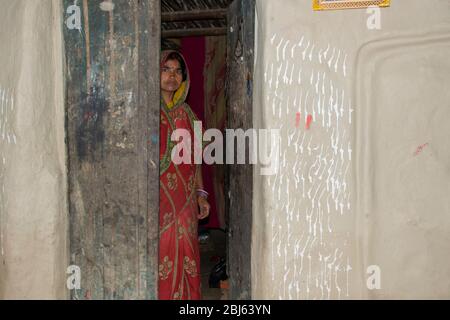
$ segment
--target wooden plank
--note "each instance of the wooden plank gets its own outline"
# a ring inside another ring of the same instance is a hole
[[[147,297],[153,300],[158,298],[159,250],[159,186],[160,178],[159,161],[160,157],[159,150],[160,106],[160,54],[161,22],[160,1],[153,0],[151,1],[140,1],[141,11],[146,13],[140,15],[139,24],[144,32],[139,32],[140,41],[139,52],[139,109],[143,114],[138,116],[142,122],[138,127],[146,129],[147,134],[141,136],[141,148],[147,152],[142,154],[140,169],[144,170],[140,174],[142,186],[142,198],[147,200],[142,210],[147,212],[147,234],[142,235],[147,238],[147,250],[148,270],[144,274],[147,278]]]
[[[149,299],[156,298],[159,194],[159,66],[159,0],[135,0],[116,2],[113,10],[107,11],[100,7],[98,2],[84,0],[78,2],[82,16],[81,30],[70,29],[64,24],[64,34],[66,57],[66,116],[68,159],[71,264],[81,267],[81,290],[72,291],[72,299]],[[68,20],[67,7],[75,5],[72,0],[64,0],[64,21]]]
[[[170,12],[163,12],[161,15],[161,21],[164,22],[191,21],[198,20],[210,20],[227,19],[227,9],[204,9],[202,10],[176,11]]]
[[[228,45],[227,56],[228,80],[227,84],[228,106],[228,128],[233,129],[241,128],[245,131],[253,127],[252,115],[253,109],[252,100],[254,48],[255,6],[255,0],[235,0],[230,6],[228,14]],[[253,168],[251,164],[228,166],[227,192],[229,196],[226,204],[229,223],[228,246],[228,274],[230,278],[230,299],[251,299],[251,254],[253,179]],[[246,149],[248,155],[248,145]]]
[[[162,33],[162,38],[179,38],[183,37],[204,36],[222,36],[227,34],[227,28],[223,27],[213,27],[209,28],[197,28],[185,29],[167,30],[163,30]]]

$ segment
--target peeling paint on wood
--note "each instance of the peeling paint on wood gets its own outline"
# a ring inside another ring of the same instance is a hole
[[[159,149],[157,144],[147,143],[154,137],[159,138],[159,75],[159,51],[159,0],[106,1],[102,3],[84,0],[81,4],[83,30],[70,30],[63,24],[66,55],[66,120],[69,163],[70,242],[71,264],[81,267],[81,290],[72,291],[72,299],[156,299],[159,194]],[[73,0],[64,0],[64,22],[67,18],[65,12],[67,7],[73,5]]]

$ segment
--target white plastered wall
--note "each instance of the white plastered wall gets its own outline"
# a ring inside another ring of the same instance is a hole
[[[63,67],[63,51],[60,20],[61,14],[60,1],[54,0],[0,0],[0,207],[0,299],[54,299],[67,297],[65,274],[67,266],[67,216],[64,132]]]
[[[254,299],[365,299],[450,298],[450,131],[448,123],[450,116],[450,2],[446,0],[392,0],[391,7],[381,9],[381,30],[368,30],[367,21],[371,15],[365,9],[313,12],[311,0],[257,0],[257,53],[255,73],[254,124],[260,128],[281,129],[280,167],[277,175],[261,176],[255,167],[254,184],[252,291]],[[306,129],[308,114],[311,118],[310,127]]]

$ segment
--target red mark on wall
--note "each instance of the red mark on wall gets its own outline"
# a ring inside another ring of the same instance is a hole
[[[299,112],[297,112],[296,115],[296,127],[298,128],[300,124],[301,117],[301,113]]]
[[[429,144],[430,143],[426,143],[418,147],[414,153],[414,156],[416,156],[422,152],[424,148],[428,146]]]
[[[312,115],[307,115],[306,122],[306,126],[305,124],[306,130],[309,130],[313,119]],[[302,113],[298,112],[296,114],[296,127],[298,128],[300,126],[301,118],[301,114]]]
[[[312,115],[308,115],[307,118],[306,125],[306,129],[309,130],[313,119]]]

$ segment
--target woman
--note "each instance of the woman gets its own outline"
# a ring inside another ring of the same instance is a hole
[[[209,214],[210,206],[207,200],[208,193],[204,191],[200,165],[195,165],[193,161],[189,164],[176,165],[171,159],[172,150],[176,142],[171,141],[172,132],[176,129],[186,129],[194,138],[194,121],[199,121],[185,101],[190,85],[188,68],[184,59],[181,54],[175,51],[163,51],[161,62],[161,109],[160,132],[161,141],[160,146],[160,232],[159,261],[159,298],[165,300],[191,299],[196,300],[201,299],[200,284],[200,259],[197,234],[198,220],[206,218]]]

